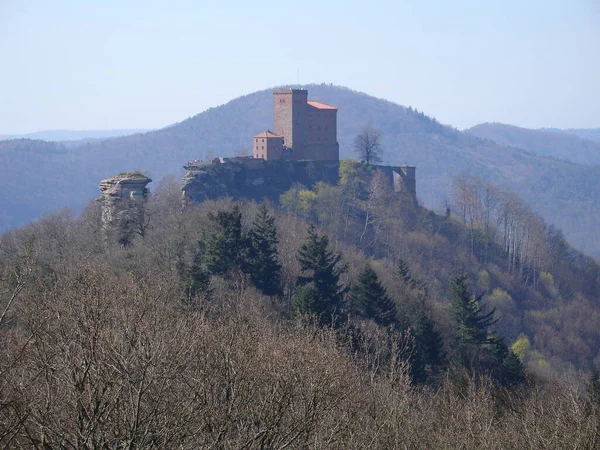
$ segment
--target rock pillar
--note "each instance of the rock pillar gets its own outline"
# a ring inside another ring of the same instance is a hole
[[[148,192],[146,185],[153,180],[138,172],[126,172],[100,182],[100,188],[101,194],[98,200],[101,204],[101,216],[103,237],[105,244],[117,243],[123,247],[131,245],[134,235],[139,234],[143,235],[147,223],[144,208]]]

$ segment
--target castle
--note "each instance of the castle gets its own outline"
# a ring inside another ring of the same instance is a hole
[[[253,157],[263,159],[287,159],[297,161],[309,160],[316,161],[339,161],[339,145],[337,141],[337,108],[315,101],[308,101],[308,92],[303,89],[276,89],[273,93],[273,103],[274,131],[266,130],[253,137]]]
[[[273,130],[266,130],[252,137],[252,156],[227,158],[219,157],[206,162],[195,160],[184,166],[186,170],[183,188],[183,205],[201,202],[206,199],[229,195],[235,198],[251,198],[259,201],[265,198],[277,200],[279,196],[294,185],[301,185],[309,188],[319,181],[334,185],[339,182],[339,145],[337,141],[337,108],[320,102],[308,100],[308,92],[303,89],[275,89],[273,93],[273,111],[274,125]],[[391,191],[406,194],[416,200],[416,181],[415,166],[365,166],[362,172],[365,177],[371,176],[366,172],[382,174]]]
[[[315,101],[309,101],[307,91],[302,89],[276,89],[273,94],[274,131],[266,130],[254,136],[252,142],[253,153],[252,157],[215,158],[209,161],[192,161],[184,166],[186,170],[183,182],[183,206],[225,196],[253,199],[259,201],[269,198],[276,201],[279,196],[294,186],[310,188],[321,181],[334,186],[339,183],[339,145],[337,141],[337,108]],[[143,222],[145,201],[147,193],[146,185],[152,180],[138,173],[124,173],[100,183],[101,194],[103,231],[105,242],[115,241],[124,246],[128,245],[134,234],[141,231],[135,228]],[[367,181],[377,173],[385,180],[390,191],[406,195],[416,202],[416,175],[414,166],[373,166],[355,162],[360,177]]]

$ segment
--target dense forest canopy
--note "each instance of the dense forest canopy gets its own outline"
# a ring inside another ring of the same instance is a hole
[[[173,178],[164,180],[144,206],[143,225],[126,245],[104,241],[98,202],[91,202],[80,216],[58,211],[0,237],[0,445],[9,448],[307,448],[594,448],[599,445],[600,377],[591,369],[600,362],[598,321],[600,317],[600,268],[596,262],[570,247],[560,232],[537,215],[515,194],[464,173],[454,179],[446,213],[439,215],[418,205],[412,197],[390,192],[378,176],[358,177],[357,161],[343,161],[338,185],[295,186],[272,205],[221,199],[180,210],[180,186]]]
[[[338,106],[338,137],[341,157],[354,157],[353,141],[366,124],[381,130],[384,164],[397,165],[409,164],[417,166],[417,188],[420,201],[431,208],[438,209],[448,197],[452,178],[463,171],[518,193],[549,223],[563,230],[569,242],[589,254],[600,255],[600,243],[597,231],[600,227],[600,168],[533,154],[520,148],[508,146],[467,134],[441,124],[421,112],[344,88],[328,85],[306,85],[310,98]],[[140,170],[157,180],[169,174],[181,175],[183,165],[190,160],[219,156],[230,156],[249,151],[251,138],[257,131],[270,128],[272,123],[272,93],[270,89],[244,96],[163,129],[145,133],[93,142],[74,147],[30,140],[0,141],[0,176],[4,182],[0,194],[0,231],[23,224],[52,209],[68,206],[80,211],[86,200],[96,194],[98,181],[123,171]]]

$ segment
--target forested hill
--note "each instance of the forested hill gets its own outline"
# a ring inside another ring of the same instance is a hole
[[[600,142],[600,128],[582,129],[559,129],[549,128],[548,131],[557,131],[575,135],[585,139],[591,140],[595,141]]]
[[[0,237],[0,448],[140,448],[155,449],[240,448],[331,448],[594,449],[600,446],[600,375],[589,369],[599,364],[600,265],[570,248],[558,232],[531,213],[517,196],[464,175],[455,190],[474,187],[475,196],[456,195],[455,211],[466,210],[463,217],[433,214],[404,195],[389,191],[382,178],[360,163],[347,160],[341,164],[342,181],[335,187],[317,183],[311,191],[295,186],[280,197],[279,206],[219,199],[179,210],[180,185],[165,182],[143,203],[122,202],[121,221],[106,235],[98,205],[92,205],[77,217],[59,212]]]
[[[62,141],[74,141],[87,140],[104,139],[129,135],[149,131],[145,129],[105,129],[101,130],[46,130],[18,135],[0,135],[0,140],[29,139],[38,140],[53,141],[57,142]]]
[[[309,97],[338,106],[338,137],[342,157],[353,156],[352,140],[365,124],[370,124],[383,130],[385,151],[384,163],[417,165],[417,195],[426,206],[435,207],[442,205],[450,190],[452,177],[461,172],[466,171],[520,193],[548,222],[559,226],[575,246],[589,253],[600,255],[600,239],[597,232],[600,227],[600,169],[536,155],[523,150],[482,139],[440,124],[418,111],[344,88],[328,85],[308,85]],[[182,175],[182,165],[189,160],[210,156],[229,156],[250,149],[250,139],[256,132],[272,127],[272,90],[267,89],[240,98],[163,129],[147,133],[105,140],[68,149],[49,145],[50,153],[40,142],[25,140],[0,142],[0,174],[3,184],[0,194],[0,228],[22,224],[49,209],[65,206],[80,208],[85,201],[97,193],[98,182],[102,179],[127,170],[141,170],[156,181],[168,174]]]
[[[523,148],[539,155],[553,157],[588,165],[595,165],[600,164],[600,142],[596,142],[588,138],[584,138],[569,131],[554,129],[533,130],[499,123],[483,123],[466,130],[470,134],[483,138],[490,139],[498,143]]]

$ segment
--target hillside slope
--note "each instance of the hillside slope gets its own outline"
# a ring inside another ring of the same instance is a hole
[[[572,135],[569,131],[555,130],[534,130],[498,123],[483,123],[466,130],[470,134],[499,143],[522,148],[542,156],[554,157],[582,164],[595,165],[600,164],[600,143],[580,137],[574,133]]]
[[[547,221],[560,227],[575,246],[589,253],[600,255],[600,239],[597,234],[600,224],[600,167],[589,167],[533,154],[521,149],[499,144],[444,126],[415,110],[344,88],[328,85],[308,85],[309,97],[338,106],[338,136],[341,157],[353,156],[352,140],[364,125],[369,124],[379,127],[384,132],[385,164],[409,164],[417,166],[417,189],[420,200],[429,207],[441,206],[449,191],[452,177],[464,170],[484,179],[519,192]],[[244,96],[161,130],[106,140],[68,149],[59,146],[52,154],[36,141],[0,141],[0,175],[4,185],[0,195],[0,227],[16,226],[30,220],[47,209],[65,206],[80,208],[87,199],[97,194],[99,180],[127,170],[141,170],[156,181],[168,174],[182,175],[182,165],[189,160],[215,155],[229,156],[250,148],[250,139],[256,132],[272,127],[272,95],[270,89]],[[18,211],[11,203],[20,205]]]

